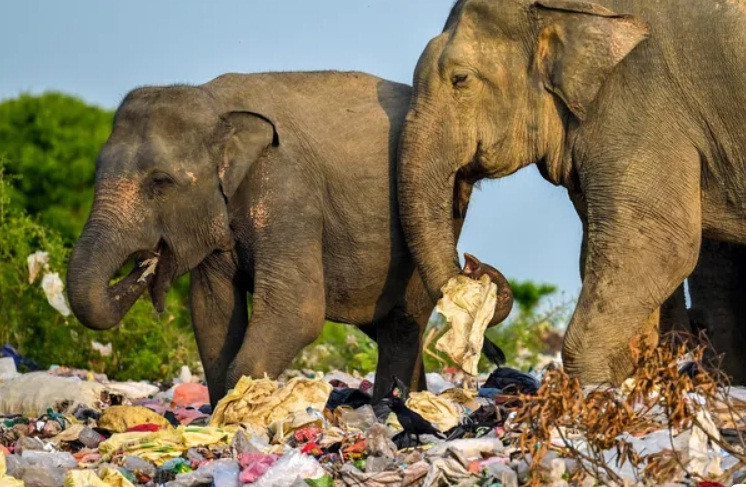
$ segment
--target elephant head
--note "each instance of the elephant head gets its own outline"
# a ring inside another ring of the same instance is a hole
[[[459,272],[456,243],[450,228],[451,213],[458,204],[454,199],[454,185],[461,178],[473,180],[506,176],[532,163],[537,163],[544,176],[556,184],[566,184],[571,172],[569,157],[563,150],[568,127],[582,122],[589,112],[606,76],[646,36],[646,27],[634,18],[617,14],[595,4],[561,0],[460,0],[453,8],[442,33],[431,40],[422,54],[415,69],[412,104],[406,118],[400,143],[398,185],[402,222],[407,240],[430,294],[436,299],[448,279]]]
[[[94,203],[88,220],[70,258],[68,273],[69,300],[74,314],[87,327],[105,330],[116,325],[145,289],[149,289],[155,309],[162,312],[166,292],[175,278],[195,267],[213,251],[233,248],[227,202],[236,191],[252,163],[269,145],[279,143],[272,123],[260,115],[248,112],[220,110],[211,94],[199,86],[142,87],[128,94],[116,112],[112,133],[100,152],[96,166]],[[136,265],[129,275],[111,285],[112,278],[131,260]],[[146,273],[141,264],[151,257],[157,257],[155,272]]]

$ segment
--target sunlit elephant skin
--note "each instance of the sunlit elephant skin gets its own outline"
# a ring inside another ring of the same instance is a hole
[[[686,0],[602,0],[598,3],[558,0],[460,0],[454,7],[441,34],[430,41],[415,68],[413,100],[401,135],[398,191],[405,236],[430,295],[436,298],[443,283],[459,272],[454,238],[448,233],[453,180],[462,175],[474,179],[503,177],[534,163],[547,180],[565,187],[583,223],[581,262],[582,290],[563,343],[564,367],[584,383],[620,382],[632,370],[627,346],[635,336],[642,335],[650,345],[657,342],[660,306],[692,271],[697,261],[701,237],[746,243],[746,49],[746,5],[732,1],[694,2]]]
[[[227,74],[200,86],[145,87],[130,92],[117,111],[113,131],[98,159],[94,205],[88,221],[73,251],[67,276],[72,310],[84,325],[102,330],[116,325],[138,297],[148,288],[156,309],[162,309],[166,290],[177,276],[191,271],[191,309],[194,328],[213,404],[243,375],[276,377],[302,348],[318,337],[325,319],[357,325],[378,342],[380,350],[375,395],[385,394],[393,374],[417,387],[424,387],[420,350],[421,336],[434,303],[423,287],[403,237],[399,219],[395,177],[398,136],[411,97],[410,87],[359,73]],[[157,254],[155,273],[142,279],[144,269],[138,264],[132,274],[110,287],[110,279],[131,259],[142,263]],[[459,233],[471,190],[470,182],[460,180],[453,190],[459,194],[458,216],[452,218],[449,233]],[[253,315],[247,316],[247,293],[253,293]]]

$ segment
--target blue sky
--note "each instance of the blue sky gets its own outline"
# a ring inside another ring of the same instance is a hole
[[[211,0],[131,0],[116,2],[96,0],[15,0],[4,2],[0,22],[0,98],[14,97],[22,92],[38,93],[51,89],[78,95],[86,101],[113,109],[130,89],[143,84],[202,83],[222,73],[324,69],[359,70],[409,84],[417,58],[429,39],[439,32],[454,0]],[[581,226],[564,189],[544,181],[533,166],[500,181],[484,181],[480,190],[474,194],[459,246],[460,252],[469,252],[501,269],[509,277],[556,284],[569,295],[577,295],[580,285],[578,266]]]

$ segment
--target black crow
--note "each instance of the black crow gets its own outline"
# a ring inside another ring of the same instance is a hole
[[[496,345],[490,340],[486,337],[484,337],[482,352],[488,359],[498,367],[499,367],[505,364],[507,360],[505,355],[503,351]]]
[[[384,398],[381,402],[387,404],[396,415],[398,420],[406,434],[415,436],[418,443],[420,442],[419,435],[426,434],[430,434],[445,440],[445,436],[429,422],[416,412],[408,408],[403,400],[397,397],[391,398]]]

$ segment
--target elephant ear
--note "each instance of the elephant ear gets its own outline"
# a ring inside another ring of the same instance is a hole
[[[223,193],[227,199],[233,195],[255,160],[271,145],[279,146],[279,137],[274,123],[266,117],[258,113],[247,111],[232,111],[221,115],[221,120],[225,126],[226,133],[224,140],[222,155],[218,169],[218,175]]]
[[[558,96],[575,116],[582,121],[605,80],[614,67],[628,55],[648,34],[648,27],[644,22],[630,15],[618,14],[596,4],[569,0],[541,0],[533,4],[541,25],[537,51],[537,57],[539,72],[546,89]]]

